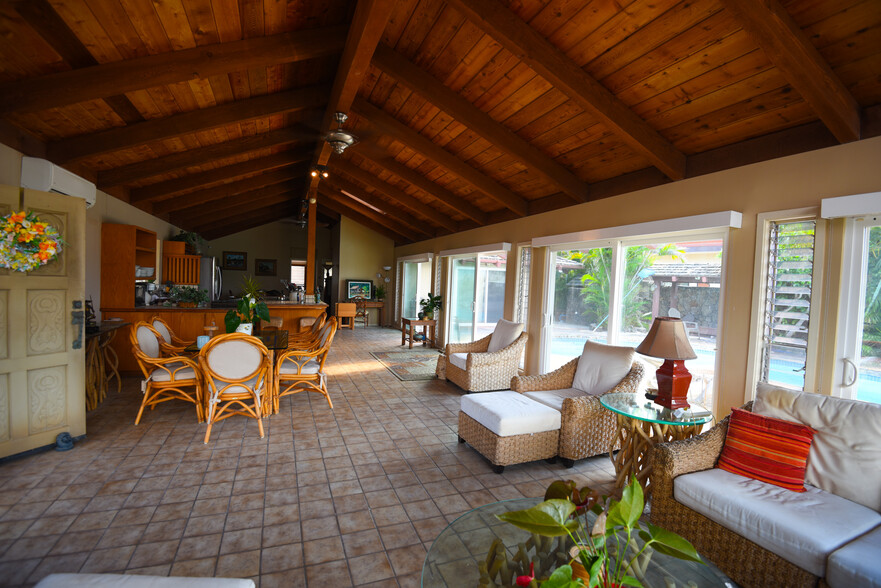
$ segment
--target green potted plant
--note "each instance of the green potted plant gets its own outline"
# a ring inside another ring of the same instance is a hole
[[[620,500],[609,500],[588,488],[578,489],[573,481],[555,481],[547,490],[544,501],[529,509],[504,513],[498,518],[519,528],[546,537],[568,536],[573,543],[570,565],[562,566],[540,584],[544,588],[553,588],[643,586],[645,572],[653,551],[684,560],[702,562],[694,547],[679,535],[648,523],[640,523],[644,507],[644,495],[641,487],[634,476],[630,484],[624,489]],[[518,585],[528,586],[537,581],[534,575],[518,577]],[[588,521],[588,511],[597,515],[594,521]],[[642,541],[641,547],[635,540],[637,535]]]
[[[173,302],[177,303],[181,307],[194,307],[208,303],[208,295],[207,290],[201,290],[195,287],[179,286],[173,286],[169,292],[169,296]]]
[[[387,292],[386,286],[382,284],[379,284],[374,287],[374,295],[376,300],[384,300],[385,296],[386,296]]]
[[[429,292],[426,298],[420,299],[420,304],[422,311],[422,318],[430,320],[434,319],[435,311],[442,309],[442,301],[440,295],[433,295]]]
[[[167,240],[172,241],[181,241],[187,244],[187,254],[196,255],[201,255],[206,244],[206,241],[198,234],[194,232],[180,231],[180,233]]]
[[[253,334],[254,324],[261,320],[268,322],[270,318],[267,305],[263,302],[257,281],[252,276],[243,276],[243,294],[235,309],[230,309],[225,316],[226,333],[239,332]]]

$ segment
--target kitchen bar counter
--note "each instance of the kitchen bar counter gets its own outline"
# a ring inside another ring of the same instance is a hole
[[[213,324],[218,328],[217,333],[225,333],[224,318],[231,307],[225,306],[218,308],[189,308],[158,306],[144,306],[129,309],[109,308],[101,308],[102,320],[120,319],[133,325],[140,321],[148,321],[154,316],[159,316],[167,323],[178,337],[185,340],[194,340],[197,336],[206,334],[204,327]],[[327,305],[323,303],[310,304],[294,303],[283,301],[267,301],[270,316],[283,318],[282,329],[292,333],[300,332],[299,319],[305,317],[316,317],[325,312]],[[119,366],[120,372],[131,374],[140,372],[131,350],[129,328],[125,328],[111,343],[119,358]]]

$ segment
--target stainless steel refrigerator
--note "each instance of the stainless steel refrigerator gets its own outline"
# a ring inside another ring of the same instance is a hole
[[[200,265],[200,275],[199,288],[208,291],[208,296],[211,301],[215,301],[220,299],[222,295],[222,273],[217,258],[213,257],[202,257]]]

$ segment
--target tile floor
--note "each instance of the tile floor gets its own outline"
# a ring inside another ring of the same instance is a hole
[[[209,445],[202,444],[206,425],[197,423],[191,405],[169,402],[146,414],[139,426],[133,425],[140,399],[138,379],[126,377],[122,394],[114,394],[88,417],[88,438],[67,453],[47,452],[0,465],[0,586],[28,586],[52,572],[106,572],[190,576],[250,577],[261,588],[280,586],[418,586],[423,559],[432,541],[448,523],[467,510],[500,499],[541,495],[552,478],[570,478],[608,493],[614,478],[607,456],[581,461],[572,470],[542,462],[507,467],[504,475],[493,474],[488,463],[466,445],[457,443],[456,424],[461,391],[448,381],[400,382],[368,354],[370,350],[399,350],[399,331],[371,328],[338,333],[327,365],[334,410],[318,395],[299,394],[282,400],[280,413],[265,420],[266,437],[260,440],[254,420],[236,417],[215,425]]]

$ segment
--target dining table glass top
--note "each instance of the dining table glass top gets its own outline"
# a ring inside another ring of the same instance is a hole
[[[288,339],[289,335],[287,330],[266,329],[260,333],[254,335],[271,351],[281,351],[288,349]],[[201,351],[195,342],[186,347],[184,351],[188,353],[195,353]]]

